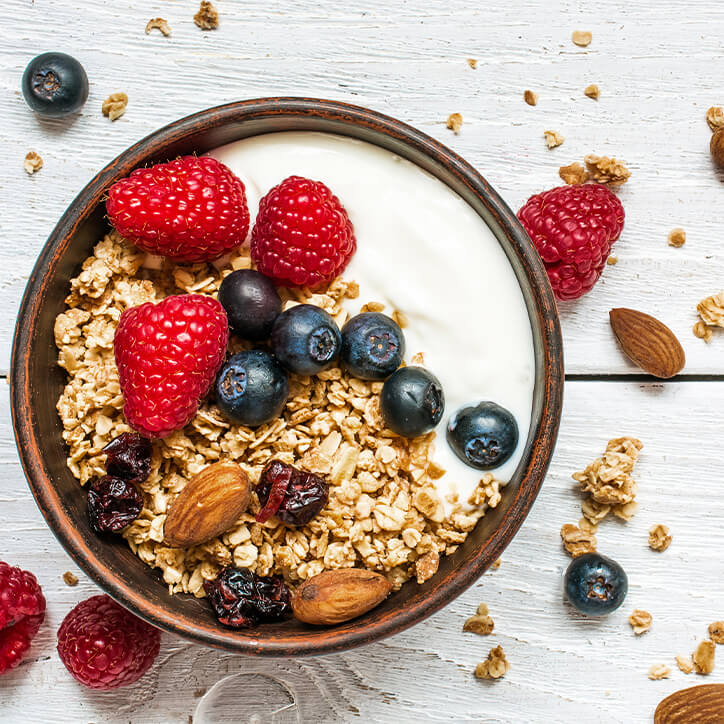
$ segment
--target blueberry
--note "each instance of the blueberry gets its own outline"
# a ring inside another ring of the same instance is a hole
[[[444,410],[444,395],[440,382],[432,373],[421,367],[412,366],[398,369],[385,381],[380,396],[380,409],[386,426],[394,432],[404,437],[411,438],[427,433],[439,423]]]
[[[222,368],[216,382],[216,391],[217,403],[222,413],[234,423],[254,427],[267,423],[280,415],[287,399],[289,388],[286,372],[270,354],[261,350],[242,351],[232,356]]]
[[[508,410],[490,401],[484,401],[477,404],[461,408],[453,415],[448,424],[447,435],[448,443],[459,458],[472,467],[483,470],[491,469],[501,465],[510,458],[517,446],[519,434],[515,418]]]
[[[230,326],[240,338],[255,341],[267,339],[271,333],[274,322],[281,312],[282,302],[273,281],[256,270],[244,269],[234,271],[224,278],[219,289],[218,299],[226,311]]]
[[[353,317],[342,327],[342,338],[341,359],[345,368],[358,378],[369,380],[383,380],[391,374],[401,365],[405,350],[405,339],[402,330],[389,316],[375,312],[364,312]]]
[[[333,318],[325,310],[310,304],[301,304],[293,307],[282,313],[275,321],[271,336],[271,348],[279,361],[288,371],[302,375],[313,375],[331,366],[339,355],[341,344],[341,335],[338,327]]]
[[[624,602],[628,589],[628,579],[622,567],[615,561],[597,553],[588,553],[577,557],[570,563],[564,577],[564,590],[569,601],[580,613],[593,616],[607,615],[617,609]]]
[[[87,75],[81,64],[71,56],[58,52],[47,52],[36,57],[27,65],[22,78],[22,90],[24,98],[31,109],[41,115],[49,117],[62,117],[78,111],[85,103],[88,97],[89,88]]]

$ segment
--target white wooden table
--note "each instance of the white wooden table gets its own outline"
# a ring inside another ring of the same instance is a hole
[[[302,721],[649,722],[660,698],[688,685],[724,680],[724,647],[711,677],[686,676],[675,668],[674,654],[691,652],[711,621],[724,618],[724,462],[721,451],[724,392],[724,332],[707,345],[691,335],[697,300],[724,287],[724,178],[711,168],[705,110],[724,101],[721,72],[724,4],[688,0],[509,0],[499,4],[470,0],[362,0],[349,9],[337,0],[217,0],[222,27],[204,34],[192,23],[197,0],[10,0],[4,4],[0,77],[0,371],[6,376],[14,318],[29,273],[47,235],[68,203],[97,170],[130,144],[169,121],[206,107],[237,99],[282,94],[344,99],[394,115],[443,140],[481,170],[515,209],[532,193],[558,185],[557,169],[592,152],[622,157],[634,173],[620,195],[627,212],[626,230],[614,249],[619,259],[588,298],[562,308],[568,380],[560,438],[546,483],[532,513],[503,558],[503,564],[443,611],[401,635],[347,654],[290,661],[260,661],[216,652],[164,634],[161,656],[151,674],[129,688],[102,694],[83,689],[68,676],[54,651],[56,628],[72,604],[98,591],[73,565],[44,523],[30,496],[15,452],[6,390],[0,397],[0,558],[36,572],[48,599],[48,618],[24,665],[0,679],[0,719],[4,722],[187,722],[209,687],[229,673],[260,672],[238,690],[238,703],[247,705],[282,680],[295,698]],[[569,559],[560,546],[559,526],[579,519],[579,502],[569,476],[602,451],[607,438],[625,434],[637,435],[646,444],[638,467],[640,511],[630,523],[604,522],[599,532],[599,549],[622,562],[630,577],[630,594],[622,609],[604,621],[582,620],[561,599],[561,577]],[[610,333],[606,313],[614,306],[630,306],[652,313],[673,327],[685,348],[689,364],[679,380],[661,385],[639,375],[621,354]],[[73,53],[87,69],[92,91],[82,115],[70,122],[40,122],[25,107],[19,90],[22,70],[33,54],[56,49]],[[499,642],[512,665],[505,679],[492,683],[474,680],[471,669]],[[497,627],[489,639],[461,633],[462,623],[480,601],[488,602]],[[100,103],[112,91],[126,91],[130,98],[127,114],[113,124],[100,114]],[[660,555],[647,548],[647,528],[660,522],[670,526],[675,542]],[[626,618],[635,606],[653,612],[652,632],[635,639]],[[23,171],[23,157],[30,148],[42,154],[46,166],[32,178]],[[173,35],[143,34],[148,18],[167,17]],[[665,242],[669,229],[680,226],[687,230],[687,246],[674,250]],[[544,148],[544,129],[560,130],[567,141],[553,152]],[[650,682],[647,669],[658,662],[672,666],[671,679]],[[594,40],[586,50],[570,43],[574,29],[592,30]],[[463,113],[463,130],[455,137],[443,124],[450,112]],[[69,589],[60,578],[65,569],[79,573],[80,585]],[[537,108],[525,105],[521,95],[527,87],[541,95]],[[583,97],[585,85],[600,85],[600,101]],[[480,60],[475,71],[465,62],[468,56]]]

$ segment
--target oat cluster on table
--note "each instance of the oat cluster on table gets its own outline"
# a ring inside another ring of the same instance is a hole
[[[583,529],[572,524],[564,524],[561,528],[560,534],[564,546],[567,552],[574,558],[584,554],[596,552],[597,542],[595,534],[590,530]]]
[[[494,621],[490,615],[488,605],[482,602],[478,607],[475,614],[467,619],[463,626],[463,631],[475,633],[479,635],[490,635],[494,629]]]
[[[668,244],[673,247],[678,248],[682,247],[686,242],[686,233],[684,229],[678,227],[671,230],[668,235]]]
[[[123,116],[126,111],[129,99],[126,93],[122,92],[113,92],[102,103],[102,114],[110,119],[109,120],[114,121]]]
[[[166,19],[160,17],[156,17],[149,20],[145,28],[145,34],[150,34],[152,30],[156,29],[160,31],[164,36],[171,36],[171,29]]]
[[[656,524],[649,529],[648,544],[652,551],[662,552],[668,549],[672,542],[672,538],[668,526],[661,524]]]
[[[474,671],[475,678],[482,679],[494,680],[504,677],[510,669],[510,665],[501,646],[499,645],[491,649],[486,660],[478,663]]]
[[[634,609],[634,610],[628,619],[633,631],[636,636],[639,636],[649,631],[652,624],[652,615],[647,611],[640,609]]]
[[[446,123],[446,127],[451,130],[457,135],[461,129],[463,121],[463,116],[459,113],[453,113],[448,116]]]
[[[671,672],[671,668],[664,664],[656,664],[649,669],[648,676],[649,680],[657,680],[666,679],[670,677]]]
[[[213,3],[208,0],[201,0],[199,9],[193,17],[195,23],[201,30],[213,30],[218,28],[219,24],[219,14],[217,9]]]
[[[589,84],[584,90],[584,95],[594,100],[598,100],[600,96],[600,90],[598,84]]]
[[[545,130],[543,135],[548,149],[553,149],[563,144],[565,139],[562,134],[554,130]]]
[[[589,31],[585,31],[577,30],[573,32],[571,38],[574,44],[580,47],[587,47],[592,41],[592,33]]]
[[[42,169],[43,165],[43,159],[36,151],[29,151],[24,158],[24,169],[30,176]]]

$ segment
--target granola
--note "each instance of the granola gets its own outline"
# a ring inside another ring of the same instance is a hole
[[[652,615],[647,611],[639,609],[635,609],[629,617],[628,620],[636,636],[642,635],[650,630],[652,623]]]
[[[724,109],[721,107],[714,106],[707,109],[706,118],[707,122],[712,131],[716,131],[720,128],[724,128]]]
[[[671,671],[670,667],[663,664],[658,664],[652,666],[649,670],[648,674],[648,678],[652,680],[659,680],[669,678]]]
[[[494,626],[494,622],[492,618],[489,614],[489,610],[487,604],[481,603],[478,607],[475,614],[466,620],[463,627],[463,631],[468,632],[472,632],[481,635],[489,635],[493,632]]]
[[[530,90],[524,90],[524,102],[531,106],[536,106],[538,101],[539,95]]]
[[[474,673],[475,677],[481,679],[498,679],[503,677],[510,670],[510,665],[501,646],[500,645],[491,649],[486,660],[477,664]]]
[[[552,149],[562,145],[565,139],[559,132],[552,130],[546,130],[543,135],[547,146],[550,149]]]
[[[153,29],[157,29],[165,36],[171,36],[171,29],[166,19],[159,17],[149,20],[145,28],[145,34],[150,34]]]
[[[120,92],[110,94],[103,102],[102,107],[102,114],[107,117],[112,121],[114,121],[121,117],[125,112],[128,104],[128,97],[126,93]]]
[[[703,675],[707,675],[713,672],[715,660],[715,644],[710,640],[702,640],[699,644],[692,657],[695,673]]]
[[[675,656],[675,659],[678,667],[683,673],[687,674],[691,674],[694,670],[694,664],[691,655],[685,654],[680,654]]]
[[[451,130],[457,135],[459,132],[462,126],[463,119],[461,113],[451,113],[446,122],[446,127]]]
[[[62,577],[65,584],[70,587],[73,587],[77,585],[79,581],[78,577],[69,571],[64,572]]]
[[[208,0],[201,0],[199,9],[193,18],[196,25],[203,30],[212,30],[218,28],[219,24],[219,16],[217,8]]]
[[[624,163],[614,158],[590,154],[584,157],[584,162],[589,174],[589,178],[599,183],[615,186],[621,185],[627,182],[631,175],[631,173],[626,167]]]
[[[478,60],[473,58],[467,58],[466,60],[467,64],[471,67],[469,68],[476,69],[478,64]]]
[[[693,334],[698,338],[703,340],[707,343],[709,343],[713,337],[713,332],[710,326],[709,326],[699,319],[694,325],[692,329]]]
[[[652,550],[662,552],[668,549],[672,541],[672,537],[667,526],[660,524],[656,524],[649,529],[649,546]]]
[[[724,621],[717,621],[709,625],[708,630],[709,636],[712,641],[716,644],[724,644]]]
[[[43,159],[36,151],[29,151],[24,158],[24,170],[30,175],[32,175],[43,168]]]
[[[596,551],[597,541],[593,532],[584,530],[571,524],[566,524],[562,526],[560,533],[563,544],[567,551],[574,558],[587,553],[591,553]]]
[[[584,167],[578,162],[575,162],[567,166],[561,166],[559,169],[559,176],[567,185],[580,185],[584,183],[588,180],[588,173]]]
[[[597,101],[600,95],[600,91],[597,84],[589,84],[584,90],[584,95]]]
[[[668,244],[673,247],[678,248],[682,247],[686,242],[686,233],[684,229],[680,228],[675,228],[670,231],[668,235]]]
[[[592,39],[592,33],[589,31],[583,31],[577,30],[573,32],[571,38],[573,43],[578,46],[583,47],[587,47],[591,43]]]
[[[708,297],[700,301],[697,306],[697,310],[702,320],[706,325],[713,326],[724,327],[724,291]]]

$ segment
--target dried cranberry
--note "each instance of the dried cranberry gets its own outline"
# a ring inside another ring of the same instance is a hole
[[[290,592],[282,577],[277,575],[266,577],[258,576],[248,569],[228,567],[222,570],[216,579],[204,581],[204,588],[220,623],[233,628],[249,628],[264,622],[280,620],[291,612]]]
[[[91,527],[98,533],[116,533],[121,531],[138,517],[143,507],[143,498],[133,484],[123,479],[107,475],[92,482],[88,490],[88,511]]]
[[[272,460],[267,464],[262,472],[256,491],[262,508],[257,516],[260,523],[274,515],[287,525],[296,527],[304,525],[313,519],[326,505],[329,493],[328,486],[323,478],[315,474],[300,470],[278,460]],[[284,492],[278,505],[278,501],[282,487]]]
[[[103,449],[107,456],[106,470],[109,475],[126,480],[134,484],[139,484],[145,481],[149,476],[151,467],[151,456],[152,450],[150,441],[137,433],[123,433],[106,445]]]

